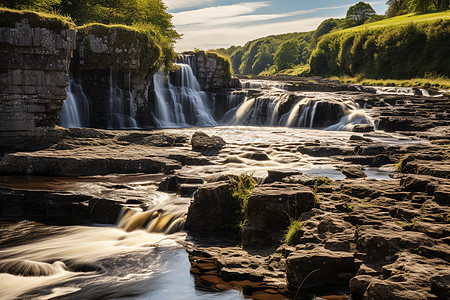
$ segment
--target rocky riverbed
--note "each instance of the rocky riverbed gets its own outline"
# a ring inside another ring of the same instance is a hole
[[[450,133],[447,98],[350,92],[345,92],[366,107],[381,131],[374,131],[366,127],[356,127],[355,132],[344,132],[276,127],[226,127],[171,129],[148,131],[117,131],[93,129],[57,129],[61,137],[57,143],[36,151],[3,153],[0,160],[0,210],[4,221],[31,220],[48,224],[65,225],[92,223],[115,223],[125,208],[138,212],[157,211],[161,226],[152,226],[166,231],[175,217],[184,223],[188,236],[180,242],[187,250],[197,286],[217,290],[241,288],[246,295],[255,299],[310,298],[314,296],[361,299],[447,299],[449,295],[450,276],[449,267]],[[242,173],[254,177],[256,185],[249,195],[246,215],[240,225],[235,219],[241,208],[231,191]],[[284,243],[284,235],[293,221],[302,222],[290,244]],[[143,227],[150,231],[149,216],[122,228],[131,230]],[[164,201],[177,209],[167,208]]]

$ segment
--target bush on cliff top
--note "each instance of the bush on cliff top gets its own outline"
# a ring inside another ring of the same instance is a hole
[[[73,28],[76,26],[72,21],[70,17],[65,17],[58,15],[40,12],[36,12],[28,10],[17,10],[0,7],[0,27],[7,27],[11,28],[16,26],[16,23],[20,22],[24,19],[28,19],[28,24],[32,27],[42,27],[47,28],[54,31]]]

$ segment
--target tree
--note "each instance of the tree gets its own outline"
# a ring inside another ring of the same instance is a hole
[[[274,64],[276,67],[278,71],[285,69],[291,68],[295,65],[298,60],[299,52],[299,45],[298,41],[294,40],[288,40],[282,44],[278,50],[275,54],[274,59]]]
[[[385,3],[390,6],[388,8],[386,15],[388,18],[396,16],[408,13],[408,4],[409,0],[389,0]]]
[[[257,58],[256,59],[252,67],[252,70],[253,74],[258,74],[265,70],[267,68],[271,66],[273,62],[273,58],[269,51],[269,47],[266,43],[262,43],[264,44],[261,44],[258,50],[258,52],[255,58]]]
[[[6,7],[14,9],[22,9],[38,11],[43,12],[51,12],[55,10],[60,4],[61,0],[0,0],[0,6]]]
[[[372,8],[370,4],[361,1],[354,5],[349,8],[346,15],[346,19],[355,23],[355,25],[360,25],[362,24],[368,19],[372,16],[376,14],[375,10]]]

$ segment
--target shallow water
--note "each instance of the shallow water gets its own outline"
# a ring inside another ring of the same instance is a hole
[[[47,299],[58,297],[66,299],[243,299],[244,295],[238,290],[221,291],[195,286],[194,277],[189,273],[190,265],[186,251],[178,242],[185,240],[185,233],[165,234],[140,230],[129,232],[113,226],[76,226],[64,227],[37,225],[30,222],[15,224],[3,224],[0,228],[0,298]],[[179,173],[200,176],[207,180],[222,174],[251,173],[263,181],[269,169],[292,168],[313,176],[327,176],[334,180],[345,179],[335,166],[343,163],[331,157],[313,157],[301,154],[296,149],[305,142],[345,146],[352,132],[333,132],[317,130],[264,127],[213,127],[203,128],[172,129],[167,131],[190,135],[198,130],[223,137],[228,145],[216,156],[211,156],[212,165],[202,166],[185,166]],[[0,177],[0,186],[30,190],[72,191],[124,199],[138,199],[150,207],[181,216],[186,212],[191,199],[157,191],[157,184],[163,175],[134,174],[69,178],[16,176]],[[369,135],[372,140],[391,145],[422,142],[391,134],[375,133]],[[380,168],[365,168],[366,175],[376,179],[388,179],[393,166]],[[245,154],[262,151],[267,154],[267,160],[252,160]]]

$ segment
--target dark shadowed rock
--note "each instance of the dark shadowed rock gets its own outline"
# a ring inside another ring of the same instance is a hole
[[[242,157],[254,160],[261,161],[265,161],[270,159],[266,153],[262,151],[255,151],[257,152],[252,152],[243,154]]]
[[[256,187],[252,192],[248,202],[248,218],[242,229],[242,241],[244,246],[248,246],[265,245],[269,246],[277,244],[281,241],[282,235],[289,225],[291,217],[298,220],[302,213],[311,209],[315,204],[314,194],[310,188],[303,186],[278,183]]]
[[[226,143],[221,137],[215,136],[210,136],[203,132],[198,131],[194,133],[191,139],[192,150],[195,151],[201,152],[205,154],[208,154],[213,155],[218,153],[226,144]]]
[[[352,128],[352,132],[369,132],[374,131],[374,126],[367,124],[357,124]]]
[[[352,278],[349,283],[349,288],[353,298],[358,299],[363,299],[363,296],[366,290],[369,285],[375,278],[371,276],[367,275],[359,275]]]
[[[159,190],[164,191],[174,192],[178,192],[181,184],[191,184],[200,185],[204,183],[203,178],[184,175],[176,174],[178,175],[171,175],[165,178],[160,182],[159,186]]]
[[[214,183],[207,183],[200,187],[194,194],[194,199],[189,208],[185,228],[189,231],[199,233],[204,233],[219,232],[229,230],[229,231],[236,230],[232,227],[236,225],[233,222],[240,210],[239,203],[232,198],[231,191],[232,185],[228,182],[216,182]]]
[[[363,172],[363,171],[361,167],[357,166],[343,166],[339,167],[340,171],[348,178],[364,178],[368,176]]]
[[[291,176],[298,175],[302,175],[302,172],[298,170],[294,169],[279,169],[275,170],[268,170],[268,175],[266,179],[265,178],[265,183],[272,183],[276,181],[280,181],[285,178]]]
[[[356,272],[356,267],[355,260],[351,252],[333,251],[328,250],[321,247],[315,247],[312,249],[300,249],[290,254],[287,259],[287,274],[288,288],[296,292],[302,283],[302,288],[338,286],[347,286],[350,279]]]

